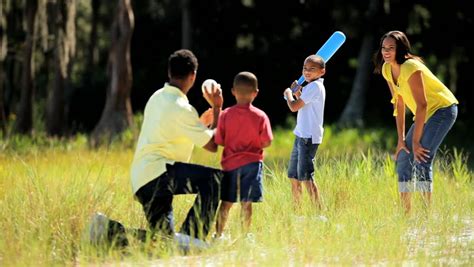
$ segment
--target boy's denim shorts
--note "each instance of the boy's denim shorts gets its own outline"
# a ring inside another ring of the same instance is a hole
[[[296,136],[290,158],[288,170],[288,177],[296,179],[299,181],[306,181],[313,180],[314,172],[314,160],[319,144],[312,144],[312,138],[301,138]]]
[[[263,162],[254,162],[230,171],[224,171],[224,176],[221,185],[221,200],[229,202],[261,202],[263,199],[263,187],[262,183],[263,171]]]
[[[415,191],[428,192],[432,192],[433,188],[432,184],[433,180],[433,174],[432,170],[434,158],[439,147],[445,137],[455,122],[458,111],[456,104],[437,110],[424,125],[423,134],[421,140],[421,145],[425,148],[429,150],[429,157],[426,162],[422,162],[418,163],[414,161],[412,149],[412,140],[414,128],[414,123],[410,128],[406,136],[406,145],[411,153],[409,154],[403,150],[399,152],[397,160],[397,169],[399,188],[399,192],[411,192]]]

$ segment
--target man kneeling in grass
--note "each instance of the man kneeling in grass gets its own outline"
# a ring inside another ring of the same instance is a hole
[[[222,174],[220,170],[188,163],[192,153],[194,144],[212,152],[217,152],[217,146],[214,142],[213,137],[214,133],[212,129],[216,127],[223,101],[220,88],[214,88],[209,92],[204,92],[204,96],[212,108],[213,116],[205,116],[200,119],[194,107],[190,104],[186,95],[193,86],[195,81],[198,64],[197,59],[191,51],[183,49],[175,52],[169,57],[168,68],[169,82],[151,96],[145,107],[143,123],[141,129],[131,170],[131,181],[133,192],[137,200],[142,204],[151,232],[152,236],[158,234],[180,240],[204,240],[208,234],[215,216],[218,205]],[[122,246],[128,244],[125,234],[125,229],[121,223],[109,219],[102,214],[96,214],[90,227],[90,236],[93,242],[102,240],[119,242]],[[173,196],[179,194],[198,194],[193,206],[189,211],[183,223],[179,234],[175,234],[172,203]],[[145,240],[148,232],[144,230],[138,230],[136,235]],[[208,117],[213,121],[203,121]],[[210,124],[210,129],[204,125]]]

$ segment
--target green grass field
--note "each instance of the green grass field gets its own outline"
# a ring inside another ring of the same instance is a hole
[[[470,265],[474,260],[474,203],[473,172],[467,167],[467,153],[456,147],[442,148],[435,164],[435,181],[432,207],[426,209],[418,195],[414,194],[412,214],[405,215],[399,204],[394,161],[390,157],[395,141],[393,134],[382,130],[359,131],[349,130],[338,132],[327,126],[324,142],[319,148],[316,165],[316,180],[324,200],[324,211],[313,208],[305,193],[302,210],[294,210],[289,182],[286,176],[286,165],[293,140],[291,131],[280,129],[274,131],[275,139],[271,147],[266,150],[264,186],[264,201],[254,205],[254,216],[251,231],[255,236],[254,243],[242,237],[239,220],[239,205],[232,208],[226,232],[235,241],[213,244],[210,249],[185,256],[171,246],[160,243],[141,244],[134,241],[126,251],[99,249],[91,246],[81,238],[91,215],[98,210],[132,228],[146,228],[146,222],[140,204],[133,199],[129,178],[129,168],[132,160],[134,143],[133,138],[96,150],[88,149],[86,138],[82,135],[70,140],[37,139],[14,137],[0,145],[0,266],[111,265],[148,265],[155,266],[170,265],[215,266],[242,265],[265,266],[340,265]],[[177,196],[174,202],[176,223],[178,228],[193,201],[193,196]],[[218,167],[220,156],[196,148],[192,162]]]

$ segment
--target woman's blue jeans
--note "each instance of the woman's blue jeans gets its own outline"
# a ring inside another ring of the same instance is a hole
[[[421,146],[429,150],[429,157],[426,162],[415,162],[414,160],[412,148],[412,142],[414,127],[414,123],[410,128],[406,136],[406,144],[410,152],[409,154],[403,150],[399,152],[397,163],[397,169],[399,188],[399,192],[411,192],[415,191],[428,192],[432,192],[433,188],[433,161],[440,146],[445,137],[453,125],[457,117],[458,110],[455,104],[448,107],[437,110],[424,125],[423,134],[421,140]]]

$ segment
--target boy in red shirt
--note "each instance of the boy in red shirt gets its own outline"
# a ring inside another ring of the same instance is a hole
[[[263,195],[262,179],[263,175],[263,148],[270,146],[273,136],[269,119],[266,113],[251,104],[259,92],[257,77],[251,72],[240,72],[234,78],[232,91],[237,103],[233,106],[227,108],[220,114],[215,136],[215,143],[224,147],[221,162],[224,173],[224,177],[221,184],[221,202],[216,225],[216,238],[221,237],[227,220],[230,209],[234,203],[241,202],[241,219],[243,228],[246,233],[250,228],[252,212],[252,202],[261,202]]]

